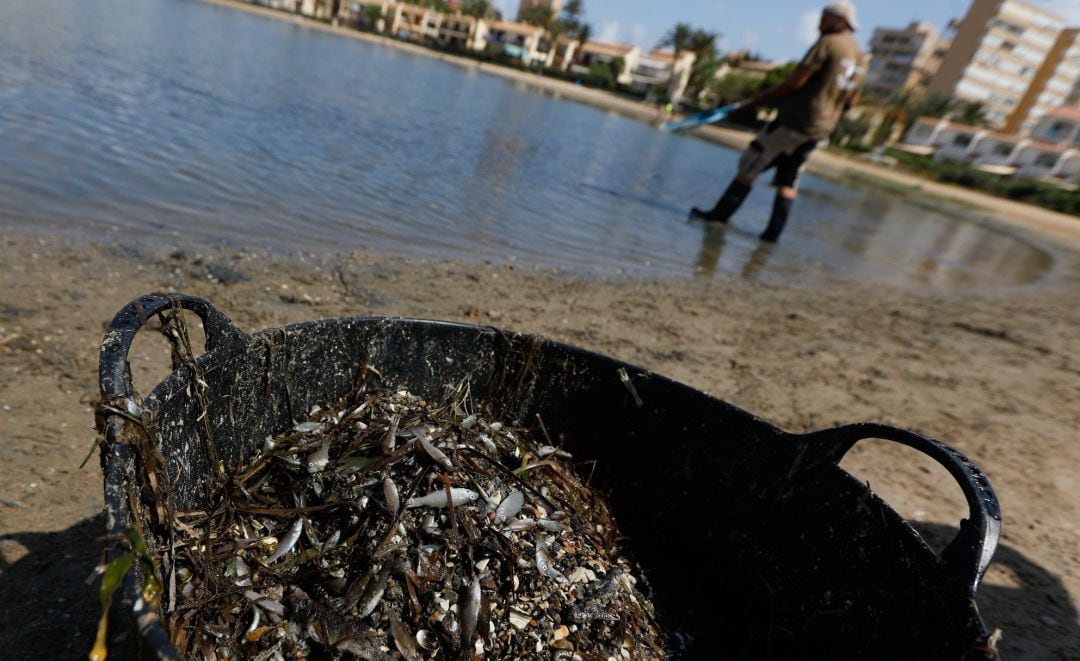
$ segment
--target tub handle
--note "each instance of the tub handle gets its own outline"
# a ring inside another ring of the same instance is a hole
[[[206,352],[243,348],[250,337],[237,328],[227,316],[203,298],[175,293],[154,293],[137,298],[124,307],[113,319],[104,335],[99,356],[99,382],[103,402],[116,398],[131,398],[134,394],[128,363],[128,354],[136,332],[153,316],[178,307],[191,311],[201,319],[204,327]]]
[[[906,430],[875,423],[859,423],[814,432],[798,437],[805,444],[801,464],[805,469],[807,460],[816,465],[827,463],[837,465],[851,448],[860,440],[878,438],[903,444],[927,455],[946,468],[961,487],[969,508],[969,518],[962,520],[959,533],[941,554],[941,559],[950,575],[963,582],[973,596],[991,561],[999,540],[1001,523],[1000,507],[995,493],[987,478],[977,466],[961,453],[934,439]]]

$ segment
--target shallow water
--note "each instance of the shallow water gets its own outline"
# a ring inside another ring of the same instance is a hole
[[[760,185],[728,229],[685,221],[689,206],[711,204],[734,173],[738,153],[697,139],[672,135],[608,112],[552,98],[521,85],[394,49],[190,0],[0,0],[0,200],[0,223],[13,230],[146,242],[286,249],[369,249],[431,257],[501,260],[613,273],[710,278],[721,273],[771,281],[838,276],[933,287],[999,287],[1038,283],[1054,263],[1048,253],[1007,233],[883,193],[806,176],[787,233],[775,248],[756,241],[771,209],[771,188]]]

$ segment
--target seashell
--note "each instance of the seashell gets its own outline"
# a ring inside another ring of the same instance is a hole
[[[420,647],[425,650],[430,652],[438,648],[439,641],[437,636],[429,630],[423,629],[417,631],[415,638]]]

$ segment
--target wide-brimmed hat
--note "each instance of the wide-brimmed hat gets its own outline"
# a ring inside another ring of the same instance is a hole
[[[856,8],[851,2],[841,1],[827,5],[824,9],[825,12],[844,19],[853,30],[859,29],[856,17]]]

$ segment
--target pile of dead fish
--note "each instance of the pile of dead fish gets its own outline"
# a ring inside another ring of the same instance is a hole
[[[175,550],[165,617],[174,646],[184,655],[214,659],[389,658],[489,658],[642,659],[663,657],[664,639],[655,622],[643,577],[618,546],[619,536],[606,505],[576,476],[569,456],[552,445],[539,423],[535,431],[507,427],[457,403],[436,408],[407,392],[361,391],[347,403],[312,412],[311,419],[278,438],[266,439],[260,454],[221,481],[215,506],[208,511],[177,513],[170,543]]]

